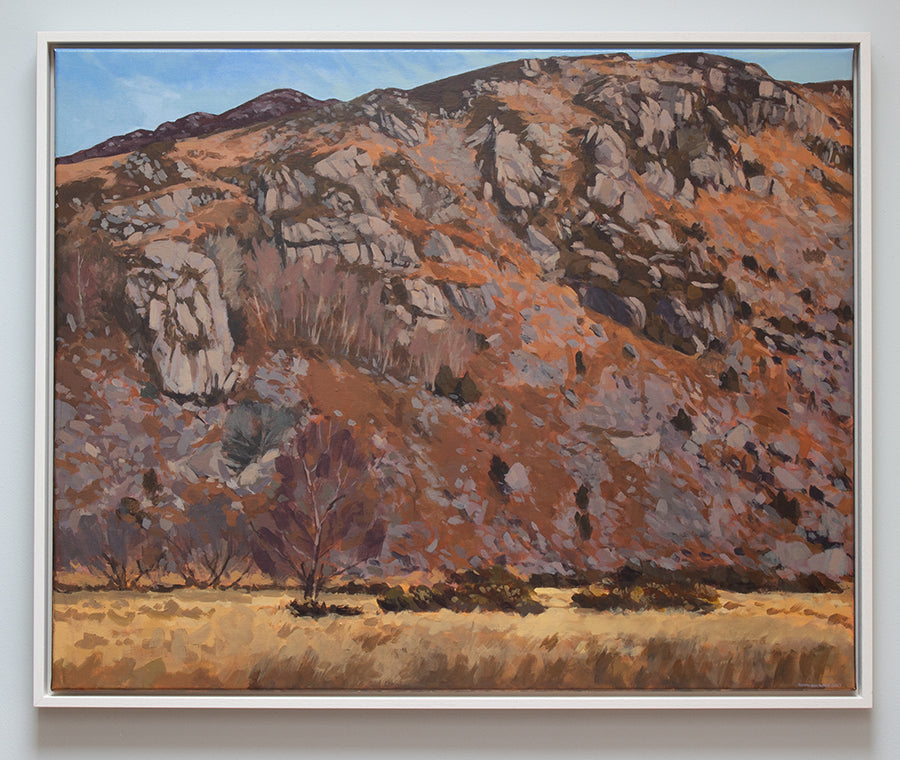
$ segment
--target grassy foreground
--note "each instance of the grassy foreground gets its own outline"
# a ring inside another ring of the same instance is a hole
[[[524,616],[497,612],[455,613],[451,611],[382,613],[373,597],[324,594],[323,602],[361,606],[365,613],[358,617],[295,618],[287,609],[290,591],[222,591],[185,589],[164,593],[85,591],[53,595],[53,689],[58,690],[202,690],[233,689],[314,690],[351,689],[438,690],[783,689],[848,690],[854,688],[853,594],[849,591],[840,594],[720,593],[721,607],[706,615],[672,611],[611,613],[569,607],[570,590],[538,589],[538,599],[549,608],[542,614]]]

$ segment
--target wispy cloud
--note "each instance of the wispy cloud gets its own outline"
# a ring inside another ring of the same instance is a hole
[[[176,111],[181,115],[181,111],[185,106],[185,95],[183,91],[176,90],[157,78],[145,75],[139,75],[128,77],[116,77],[115,84],[123,100],[122,106],[127,108],[134,113],[137,121],[142,124],[150,124],[162,114]]]

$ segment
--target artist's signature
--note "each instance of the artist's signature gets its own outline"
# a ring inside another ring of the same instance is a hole
[[[830,683],[817,683],[813,684],[809,683],[798,683],[798,688],[815,688],[819,689],[832,688],[836,688],[838,684]]]

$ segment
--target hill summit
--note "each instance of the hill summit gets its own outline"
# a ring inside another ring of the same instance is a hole
[[[153,130],[141,129],[109,138],[94,146],[57,159],[58,164],[74,163],[90,158],[110,156],[133,151],[155,142],[167,140],[180,140],[185,138],[211,134],[243,126],[256,124],[338,101],[334,100],[320,101],[296,90],[285,88],[270,91],[236,107],[217,115],[203,112],[195,112],[170,122],[164,122]]]

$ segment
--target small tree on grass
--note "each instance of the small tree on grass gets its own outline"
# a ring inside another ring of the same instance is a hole
[[[349,429],[333,427],[329,421],[319,420],[297,431],[275,462],[279,481],[272,508],[253,522],[257,538],[254,555],[260,569],[275,577],[292,577],[301,583],[305,600],[315,602],[324,583],[329,579],[378,555],[385,539],[385,523],[380,514],[379,503],[370,486],[376,476],[374,462],[362,452]]]

